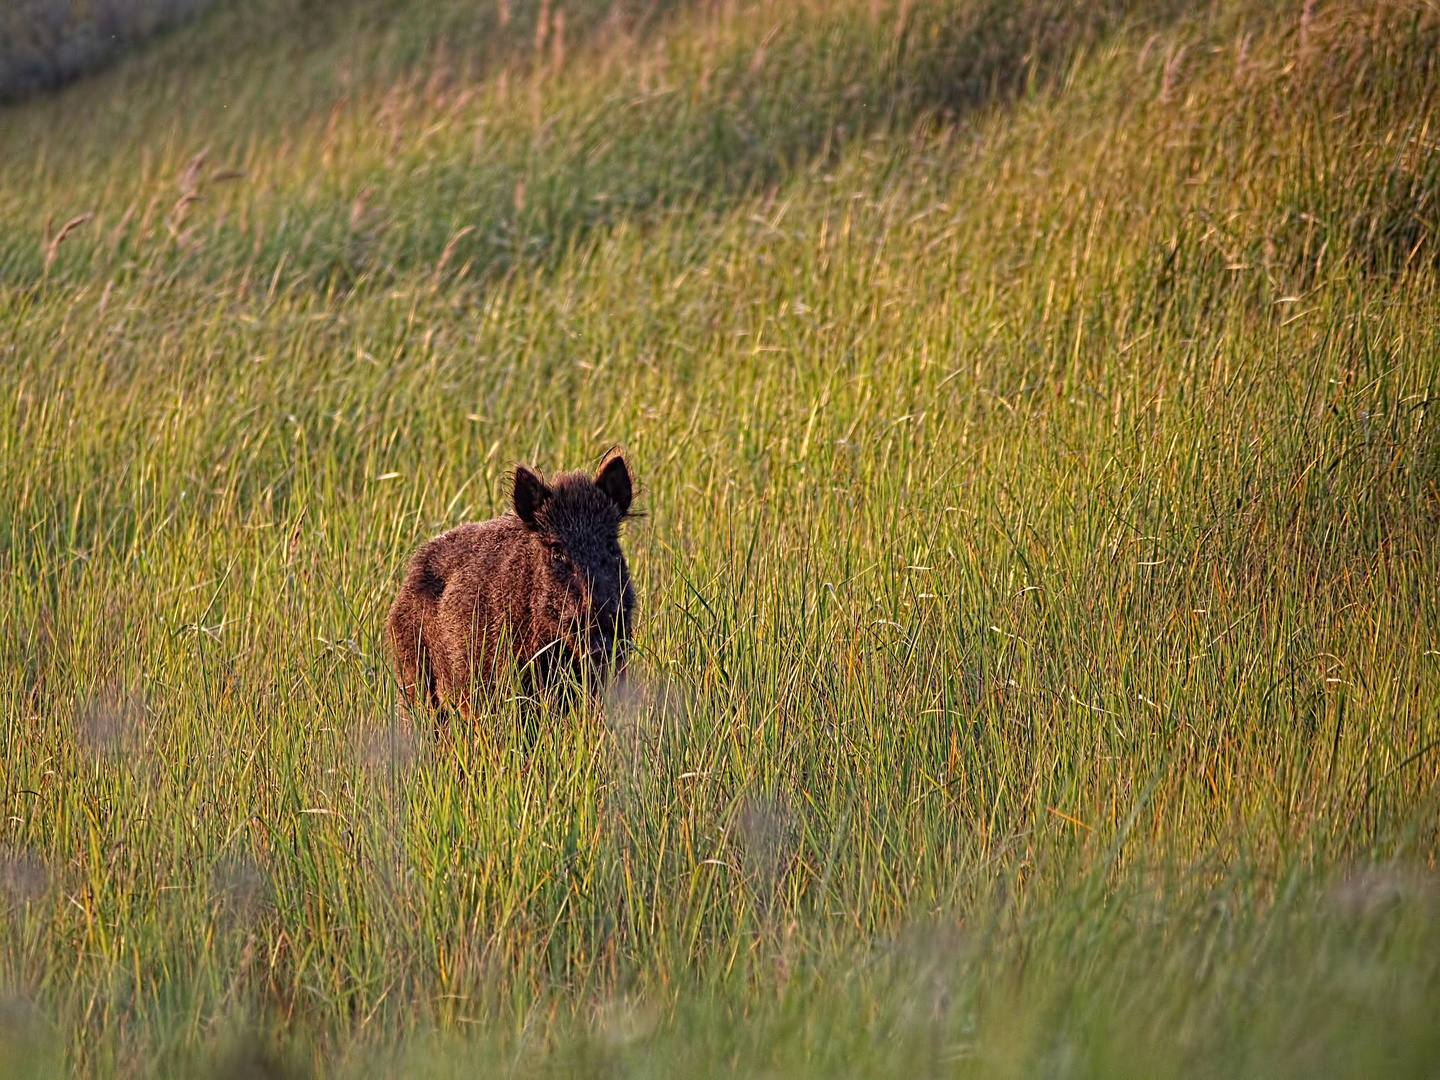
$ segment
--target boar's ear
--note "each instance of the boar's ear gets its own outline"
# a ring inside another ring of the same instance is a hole
[[[537,513],[553,493],[540,476],[524,465],[516,465],[514,477],[513,503],[516,514],[528,525],[534,525]]]
[[[620,510],[622,517],[628,515],[633,497],[632,479],[627,465],[621,453],[613,451],[605,459],[596,473],[595,485],[612,500]]]

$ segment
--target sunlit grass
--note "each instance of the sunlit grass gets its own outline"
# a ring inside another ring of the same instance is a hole
[[[499,8],[287,5],[216,13],[64,96],[0,112],[0,763],[1,1045],[91,1075],[187,1074],[221,1064],[323,1072],[1000,1075],[1423,1075],[1435,1057],[1440,958],[1435,918],[1440,480],[1434,15],[1406,4],[1287,9],[844,4],[574,9]],[[506,466],[574,467],[627,446],[646,515],[626,536],[642,608],[634,676],[601,710],[535,717],[505,706],[472,729],[415,730],[400,717],[380,631],[407,553],[443,528],[504,510]]]

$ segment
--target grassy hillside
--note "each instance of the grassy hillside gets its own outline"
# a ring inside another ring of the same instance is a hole
[[[263,1],[224,6],[67,92],[0,112],[0,1076],[363,1075],[1428,1076],[1440,1050],[1440,410],[1440,19],[1422,3],[1209,4],[842,0],[756,5]],[[621,443],[631,451],[646,516],[626,537],[643,611],[635,676],[600,709],[528,720],[515,706],[441,734],[405,723],[379,635],[405,556],[426,536],[504,510],[506,466],[574,467]]]

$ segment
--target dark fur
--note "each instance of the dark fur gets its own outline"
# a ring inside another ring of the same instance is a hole
[[[581,471],[558,474],[549,484],[524,465],[516,467],[511,512],[489,521],[462,525],[422,545],[413,557],[386,624],[406,702],[422,701],[436,709],[451,705],[468,717],[474,688],[491,688],[512,663],[528,693],[572,682],[601,686],[623,661],[636,598],[619,540],[619,525],[631,515],[632,481],[623,456],[608,454],[593,479]]]

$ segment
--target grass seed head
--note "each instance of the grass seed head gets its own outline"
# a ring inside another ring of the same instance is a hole
[[[249,857],[241,855],[222,859],[212,870],[210,878],[210,895],[217,910],[234,923],[247,926],[272,902],[272,890],[269,876]]]
[[[79,709],[75,723],[75,736],[77,744],[92,757],[113,759],[139,750],[143,742],[146,711],[144,703],[136,690],[112,685],[102,689]]]
[[[12,904],[21,905],[37,900],[47,891],[50,881],[48,866],[38,855],[29,850],[0,847],[0,904]]]
[[[796,850],[796,819],[790,804],[782,797],[774,795],[755,795],[746,799],[740,808],[736,823],[736,833],[740,842],[746,875],[761,898],[768,903],[782,879]]]

